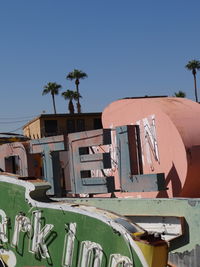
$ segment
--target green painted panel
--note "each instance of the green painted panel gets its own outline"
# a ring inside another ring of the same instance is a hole
[[[70,202],[85,204],[95,206],[99,208],[103,208],[110,211],[115,212],[123,216],[133,216],[137,215],[152,216],[176,216],[183,217],[185,222],[182,236],[172,241],[169,248],[171,252],[185,253],[193,250],[196,246],[200,244],[200,237],[199,233],[200,225],[200,199],[184,198],[160,199],[148,199],[126,198],[83,198],[79,199],[69,199]]]
[[[83,267],[90,266],[108,266],[112,255],[120,255],[131,262],[130,266],[148,266],[141,250],[133,239],[131,233],[143,230],[127,221],[127,223],[132,230],[128,230],[115,220],[121,216],[91,207],[58,202],[45,202],[47,197],[42,198],[42,189],[44,193],[49,188],[45,184],[31,183],[1,175],[0,178],[0,240],[1,250],[0,259],[4,261],[9,267],[16,266],[20,267],[47,266],[70,266],[75,267],[79,266]],[[28,194],[35,189],[34,198],[32,200]],[[70,258],[72,263],[68,264],[66,258]],[[36,200],[38,194],[40,202]],[[99,256],[99,261],[95,261]]]

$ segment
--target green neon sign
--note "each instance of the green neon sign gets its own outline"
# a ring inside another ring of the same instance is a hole
[[[139,245],[140,239],[133,237],[142,235],[144,231],[142,229],[123,218],[117,215],[94,207],[75,205],[63,202],[53,202],[46,197],[45,192],[49,187],[48,183],[35,181],[31,182],[24,181],[5,175],[0,175],[0,266],[19,267],[48,266],[61,267],[93,267],[142,266],[150,266],[143,247]]]

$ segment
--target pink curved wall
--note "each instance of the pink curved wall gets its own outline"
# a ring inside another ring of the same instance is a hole
[[[117,126],[132,124],[138,124],[140,128],[140,135],[142,147],[143,169],[144,173],[154,173],[165,172],[167,190],[161,192],[141,193],[127,193],[123,196],[148,197],[200,197],[200,109],[200,104],[187,99],[170,97],[172,98],[150,98],[124,99],[116,101],[107,106],[103,112],[102,116],[103,128],[114,128]]]

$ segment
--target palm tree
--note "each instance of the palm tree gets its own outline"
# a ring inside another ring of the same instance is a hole
[[[194,77],[194,81],[195,95],[196,102],[198,102],[197,86],[196,81],[196,73],[198,69],[199,71],[200,67],[200,61],[196,60],[192,60],[190,61],[189,61],[187,65],[185,67],[189,70],[191,70]]]
[[[74,91],[68,89],[68,90],[62,93],[62,95],[64,98],[65,99],[69,99],[68,109],[70,113],[70,114],[74,114],[74,109],[73,100],[77,101],[78,97],[81,98],[81,95]]]
[[[49,93],[51,94],[53,102],[54,113],[56,114],[55,98],[56,97],[54,96],[59,94],[59,90],[62,86],[54,82],[48,82],[50,83],[46,83],[48,84],[44,86],[42,95],[45,95]]]
[[[81,113],[81,106],[79,100],[79,99],[83,97],[79,94],[81,93],[78,93],[76,90],[74,93],[74,100],[77,101],[77,105],[76,103],[77,107],[77,112],[78,114]]]
[[[62,97],[63,96],[65,100],[68,99],[69,99],[68,109],[70,114],[74,114],[74,106],[72,101],[74,97],[74,91],[68,89],[68,90],[62,93]]]
[[[81,107],[79,99],[80,98],[79,93],[79,87],[80,81],[78,80],[83,79],[88,77],[86,73],[81,71],[82,70],[74,69],[72,72],[68,73],[69,74],[65,77],[70,80],[75,80],[76,89],[77,95],[78,93],[77,103],[78,113],[81,113]]]
[[[174,93],[175,98],[176,97],[180,97],[185,98],[186,97],[186,93],[180,90],[179,91]]]

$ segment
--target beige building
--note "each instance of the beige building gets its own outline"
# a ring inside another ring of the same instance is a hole
[[[44,137],[53,136],[83,131],[98,129],[102,128],[101,115],[103,113],[81,113],[79,114],[42,114],[29,122],[23,127],[23,134],[29,138],[34,139],[38,139]]]

